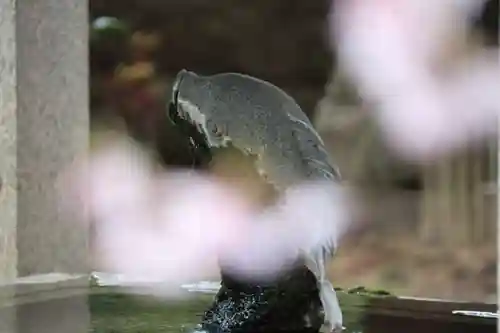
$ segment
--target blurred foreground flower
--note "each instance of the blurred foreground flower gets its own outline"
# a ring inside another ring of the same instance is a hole
[[[152,281],[162,281],[155,292],[165,297],[173,296],[182,283],[201,279],[219,271],[219,262],[227,270],[246,279],[267,279],[273,277],[295,261],[299,251],[324,243],[325,237],[337,241],[346,230],[348,221],[347,195],[332,183],[304,184],[290,190],[273,205],[259,210],[248,200],[241,188],[232,187],[212,176],[199,173],[180,171],[163,172],[156,168],[149,156],[137,147],[125,141],[115,140],[112,144],[100,149],[70,174],[70,189],[84,200],[81,207],[88,207],[96,232],[95,242],[100,263],[108,271],[135,277],[144,277]]]
[[[333,2],[331,24],[340,67],[350,78],[357,87],[362,98],[375,107],[376,116],[385,132],[389,145],[406,158],[425,160],[483,138],[497,129],[497,118],[500,113],[500,87],[498,55],[498,49],[487,50],[471,43],[470,25],[485,4],[485,0],[398,0],[345,0]]]

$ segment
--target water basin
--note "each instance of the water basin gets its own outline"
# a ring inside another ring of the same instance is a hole
[[[196,327],[203,312],[209,305],[217,288],[217,283],[186,284],[183,288],[192,294],[191,300],[174,303],[165,303],[146,295],[127,294],[115,286],[97,287],[59,286],[51,289],[20,292],[18,288],[6,303],[6,292],[2,293],[3,302],[0,306],[0,332],[13,333],[70,333],[90,332],[101,333],[153,333],[188,332]],[[338,292],[345,319],[346,333],[362,332],[367,333],[416,332],[435,333],[496,332],[497,316],[496,304],[468,303],[378,295],[367,293],[361,289]]]

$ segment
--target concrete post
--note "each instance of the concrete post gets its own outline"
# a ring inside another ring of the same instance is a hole
[[[84,152],[88,147],[89,124],[88,95],[88,3],[81,0],[17,0],[16,8],[17,92],[18,105],[17,112],[17,151],[18,199],[17,226],[18,276],[54,272],[87,272],[87,252],[88,230],[82,230],[83,226],[66,220],[67,216],[62,215],[58,206],[60,194],[56,185],[56,180],[60,173],[71,164],[76,156]]]
[[[0,157],[0,272],[0,283],[5,283],[14,279],[17,275],[17,255],[16,238],[17,216],[17,195],[16,188],[17,184],[16,169],[17,120],[16,115],[17,106],[16,89],[16,55],[15,50],[16,46],[15,39],[15,3],[10,0],[0,0]]]
[[[83,0],[0,0],[0,284],[15,283],[16,278],[53,272],[72,273],[88,273],[88,231],[83,224],[71,223],[61,212],[57,202],[61,194],[56,184],[58,174],[71,164],[75,158],[88,148],[89,123],[88,100],[88,2]],[[33,312],[17,307],[17,333],[30,332],[41,325],[49,328],[52,332],[67,331],[67,326],[59,325],[61,313],[51,316],[45,315],[43,323],[36,321],[40,316]],[[85,297],[73,297],[71,307],[67,304],[58,310],[77,311],[71,315],[74,331],[85,332],[89,319]],[[81,323],[75,323],[75,318],[81,319]],[[2,332],[10,331],[2,326]],[[2,316],[2,325],[6,322]],[[44,307],[48,312],[51,307]]]

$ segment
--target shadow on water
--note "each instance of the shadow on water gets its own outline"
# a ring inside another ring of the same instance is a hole
[[[468,310],[496,312],[496,305],[448,302],[429,300],[404,299],[390,296],[377,297],[355,294],[340,294],[340,300],[343,306],[345,326],[344,332],[348,333],[361,332],[365,333],[418,332],[433,333],[492,332],[496,332],[496,319],[462,315],[452,314],[453,310]],[[212,295],[202,294],[188,301],[173,304],[166,304],[143,297],[134,297],[116,293],[90,295],[89,299],[92,319],[92,330],[96,333],[112,333],[116,332],[131,333],[176,332],[189,332],[196,327],[204,310],[208,307],[212,299]]]

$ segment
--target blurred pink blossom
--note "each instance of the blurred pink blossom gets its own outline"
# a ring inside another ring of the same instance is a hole
[[[375,115],[386,135],[388,144],[405,158],[425,160],[483,138],[497,129],[497,117],[500,112],[500,88],[498,54],[497,49],[489,50],[479,49],[465,59],[458,61],[452,66],[447,67],[446,59],[455,45],[467,45],[466,40],[472,18],[477,16],[486,1],[480,0],[340,0],[333,3],[330,19],[333,39],[338,56],[340,70],[345,72],[355,85],[364,101],[374,106]]]
[[[79,205],[88,208],[96,231],[95,243],[100,263],[106,270],[134,278],[145,278],[159,283],[155,292],[165,297],[173,297],[181,284],[206,277],[218,272],[219,263],[232,272],[248,279],[270,279],[294,261],[301,251],[329,242],[336,244],[347,229],[349,218],[346,194],[331,183],[308,183],[290,189],[275,206],[258,211],[247,201],[242,193],[205,174],[183,171],[161,172],[155,169],[148,155],[127,141],[118,141],[91,155],[66,177],[66,189],[84,200]],[[70,200],[65,203],[76,209],[75,201]]]

